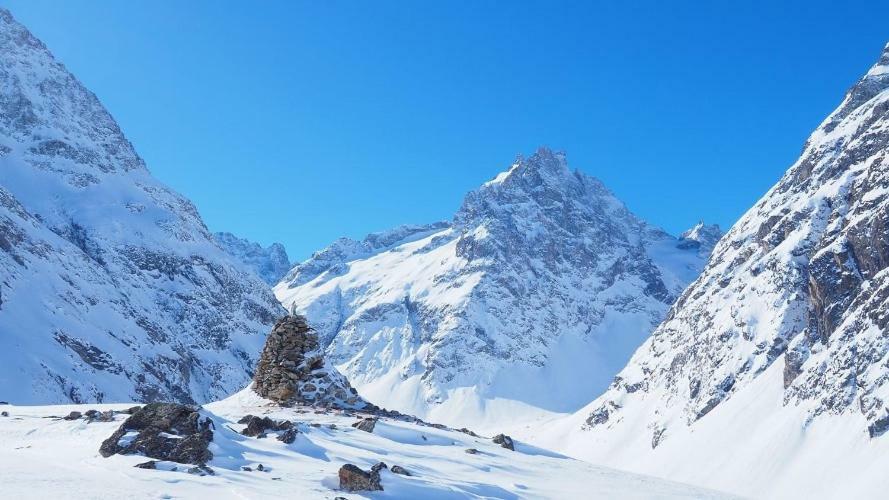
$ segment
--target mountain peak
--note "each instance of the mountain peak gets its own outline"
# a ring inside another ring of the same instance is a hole
[[[690,248],[695,247],[699,248],[702,253],[709,255],[723,234],[722,230],[718,224],[707,225],[703,221],[699,221],[696,225],[681,234],[679,244],[681,248]]]
[[[519,154],[511,167],[483,185],[483,188],[514,182],[519,179],[530,177],[538,181],[571,175],[567,163],[565,152],[555,152],[545,146],[540,146],[530,157],[526,158]]]

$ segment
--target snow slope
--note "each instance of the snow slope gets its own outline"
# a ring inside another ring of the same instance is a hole
[[[266,331],[283,311],[265,284],[221,252],[191,202],[154,180],[107,110],[8,11],[0,9],[0,399],[17,403],[44,403],[149,400],[208,401],[228,395],[246,385]]]
[[[571,418],[550,423],[538,438],[576,456],[602,463],[759,497],[788,498],[860,498],[884,496],[889,482],[881,471],[889,467],[889,372],[889,269],[889,45],[875,66],[849,91],[840,106],[811,135],[800,158],[780,181],[719,241],[703,274],[684,292],[663,323],[639,349],[605,394]]]
[[[337,413],[300,413],[300,408],[284,409],[273,407],[247,389],[229,399],[208,405],[203,412],[215,421],[216,431],[211,449],[215,458],[208,464],[217,474],[203,477],[188,474],[181,465],[178,471],[137,469],[132,466],[147,459],[137,456],[100,457],[98,446],[118,428],[125,416],[119,416],[116,422],[87,424],[85,420],[67,421],[51,417],[89,409],[123,409],[126,405],[23,407],[0,406],[11,415],[0,419],[0,483],[5,497],[22,499],[187,498],[243,499],[280,498],[321,499],[343,498],[452,499],[480,498],[497,499],[572,498],[607,499],[728,499],[728,495],[667,481],[586,464],[519,442],[514,452],[495,445],[487,438],[477,438],[455,431],[384,419],[378,422],[372,434],[350,427],[357,419]],[[338,490],[337,470],[346,463],[353,463],[366,470],[379,461],[404,467],[412,474],[411,478],[382,471],[383,492],[346,493]],[[271,437],[262,439],[244,437],[237,432],[244,426],[234,423],[247,413],[298,422],[300,433],[290,446]],[[473,456],[464,451],[471,447],[480,451]],[[252,467],[254,471],[241,471],[242,466]],[[256,470],[260,463],[266,471]]]
[[[290,269],[291,265],[284,246],[279,243],[274,243],[265,248],[257,243],[236,236],[228,232],[217,232],[212,234],[215,240],[224,251],[257,275],[270,286],[279,282]]]
[[[372,235],[360,242],[342,239],[295,267],[274,290],[284,306],[306,316],[327,347],[327,354],[366,399],[403,412],[456,425],[468,423],[491,431],[511,420],[575,411],[601,392],[639,344],[662,318],[682,289],[697,275],[706,259],[695,245],[681,245],[678,239],[638,219],[596,179],[569,170],[564,155],[543,148],[469,194],[451,222],[407,227]]]

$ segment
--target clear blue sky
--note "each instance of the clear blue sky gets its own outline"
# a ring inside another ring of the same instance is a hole
[[[701,218],[728,227],[774,183],[797,156],[808,133],[838,104],[847,88],[875,61],[889,36],[889,2],[648,2],[390,1],[238,2],[0,0],[49,47],[105,103],[156,176],[195,201],[211,230],[229,230],[262,243],[282,241],[296,260],[342,235],[356,237],[404,223],[423,223],[451,217],[465,193],[509,166],[515,156],[545,145],[567,151],[570,165],[602,179],[634,212],[676,234]]]

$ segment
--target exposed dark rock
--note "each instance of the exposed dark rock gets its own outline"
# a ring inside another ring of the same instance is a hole
[[[877,419],[868,426],[868,431],[870,438],[878,437],[884,434],[889,428],[889,411],[887,414],[882,417]]]
[[[389,470],[394,474],[398,474],[407,476],[411,476],[412,474],[404,468],[398,465],[393,465],[391,469]]]
[[[241,469],[242,471],[251,472],[252,472],[253,469],[251,467],[247,466],[242,466]]]
[[[384,469],[388,470],[389,469],[387,465],[383,462],[378,462],[378,463],[371,467],[371,473],[378,473],[382,470]]]
[[[213,438],[213,423],[211,419],[200,415],[198,408],[174,403],[151,403],[141,408],[127,419],[101,446],[99,451],[102,456],[138,454],[157,459],[181,463],[204,465],[213,457],[208,447]]]
[[[10,414],[6,411],[2,411],[4,412],[0,412],[0,416],[4,417],[8,417],[9,415]]]
[[[474,437],[478,437],[478,435],[472,431],[466,428],[460,428],[462,429],[458,429],[458,431],[471,436]]]
[[[493,438],[493,442],[500,445],[502,447],[513,451],[515,450],[514,445],[512,438],[506,435],[502,434],[498,434]]]
[[[473,448],[470,448],[465,450],[465,452],[469,454],[478,454],[479,452],[477,449]]]
[[[308,325],[304,317],[296,315],[289,315],[279,320],[268,336],[254,376],[254,391],[261,396],[284,405],[299,404],[313,404],[336,408],[374,408],[358,396],[356,391],[336,369],[326,364],[319,343],[317,334]]]
[[[273,420],[267,417],[260,417],[252,415],[247,415],[239,420],[238,423],[247,425],[245,429],[240,433],[249,437],[257,437],[261,438],[265,437],[267,432],[271,431],[278,432],[290,430],[294,427],[292,422],[288,421],[279,421]]]
[[[204,465],[198,465],[200,466],[191,467],[186,471],[190,474],[204,476],[210,475],[211,476],[215,475],[215,471],[211,468]]]
[[[81,412],[77,411],[72,411],[66,416],[62,418],[65,420],[70,420],[68,421],[76,420],[80,419],[83,416]]]
[[[262,464],[258,464],[257,469],[258,471],[263,472],[266,470],[265,466]]]
[[[356,491],[383,491],[380,479],[379,470],[375,471],[367,472],[352,464],[346,464],[341,467],[338,474],[339,478],[340,489],[351,492]]]
[[[92,409],[85,412],[84,415],[86,418],[88,423],[99,422],[111,422],[115,420],[115,414],[113,410],[109,410],[102,412]]]
[[[295,426],[285,430],[277,436],[278,441],[284,442],[286,444],[292,444],[296,439],[297,435],[299,432]]]
[[[376,424],[379,418],[371,417],[370,418],[366,418],[352,424],[352,426],[358,429],[369,433],[373,433]]]
[[[153,460],[145,462],[141,463],[140,463],[134,466],[134,467],[142,469],[148,469],[153,470],[157,469],[157,465],[158,461]]]

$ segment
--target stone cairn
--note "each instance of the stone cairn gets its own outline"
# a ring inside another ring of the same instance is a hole
[[[375,408],[358,396],[357,392],[349,383],[347,379],[334,368],[326,363],[316,332],[310,328],[303,316],[291,314],[279,320],[269,335],[259,360],[254,378],[253,390],[261,396],[285,406],[300,404],[347,409],[363,409],[370,410]]]

